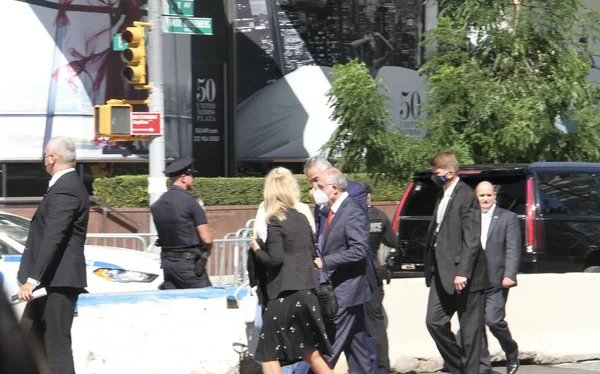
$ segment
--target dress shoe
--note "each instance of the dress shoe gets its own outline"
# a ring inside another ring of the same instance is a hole
[[[507,374],[514,374],[518,371],[520,364],[518,356],[518,352],[514,353],[516,354],[510,355],[510,359],[507,354],[507,358],[506,363],[507,370]]]

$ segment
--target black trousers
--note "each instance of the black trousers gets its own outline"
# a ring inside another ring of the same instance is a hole
[[[505,319],[505,307],[508,296],[509,289],[488,287],[485,293],[485,323],[488,327],[490,331],[499,342],[508,359],[513,359],[518,350],[518,346],[515,340],[513,339]],[[492,368],[491,358],[488,351],[487,336],[484,329],[482,336],[482,343],[481,364],[480,373],[486,373],[491,372]]]
[[[162,258],[162,265],[164,276],[164,281],[160,288],[161,289],[179,289],[202,288],[212,286],[208,276],[205,270],[202,275],[198,276],[195,271],[195,261],[193,260],[172,258]]]
[[[366,306],[367,316],[375,346],[377,357],[378,374],[387,374],[391,372],[388,348],[388,341],[385,310],[382,303],[384,295],[383,283],[378,288],[378,292],[374,293],[370,302]]]
[[[434,275],[431,284],[426,319],[427,328],[435,343],[449,370],[453,374],[475,374],[479,372],[484,316],[484,290],[474,292],[470,292],[468,287],[460,293],[447,294],[436,275]],[[462,348],[458,343],[451,329],[450,321],[454,313],[458,313],[460,328],[460,335],[462,343]]]
[[[75,373],[72,351],[71,329],[77,300],[79,295],[83,290],[78,288],[64,287],[47,287],[47,297],[39,298],[29,302],[25,308],[21,321],[23,328],[33,334],[31,338],[40,342],[46,353],[52,373],[61,374],[70,374]]]

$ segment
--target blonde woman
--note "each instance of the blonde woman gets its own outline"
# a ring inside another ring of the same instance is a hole
[[[299,188],[297,182],[289,170],[280,167],[274,169],[268,174],[265,182],[264,195],[265,222],[267,223],[266,244],[261,248],[256,239],[252,239],[252,248],[256,262],[265,270],[260,276],[264,282],[262,302],[264,307],[263,326],[258,342],[255,358],[262,363],[263,373],[268,374],[281,374],[281,367],[303,360],[309,363],[315,374],[330,374],[334,373],[322,356],[332,354],[332,348],[326,334],[317,299],[312,290],[319,285],[313,262],[314,246],[312,229],[306,216],[295,209],[299,199]]]

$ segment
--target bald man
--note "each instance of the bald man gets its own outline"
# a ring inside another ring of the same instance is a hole
[[[486,290],[485,297],[485,323],[491,332],[498,340],[506,356],[508,374],[515,374],[519,368],[518,345],[512,337],[505,318],[505,306],[510,288],[517,285],[517,274],[520,262],[522,246],[520,229],[517,214],[496,206],[496,193],[493,186],[490,182],[484,181],[477,185],[475,192],[481,208],[481,244],[486,254],[490,284]],[[480,367],[480,374],[492,373],[491,361],[487,344],[487,337],[484,329]]]

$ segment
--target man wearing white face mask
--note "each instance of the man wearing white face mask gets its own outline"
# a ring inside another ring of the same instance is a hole
[[[323,245],[322,241],[325,224],[329,211],[327,194],[317,188],[320,173],[333,167],[326,159],[319,156],[313,156],[306,162],[304,169],[304,174],[311,183],[312,187],[310,194],[316,205],[314,213],[315,214],[316,236],[317,242],[320,247]],[[367,209],[367,192],[362,184],[351,181],[346,178],[347,185],[346,190],[349,196],[355,199],[364,210],[366,215]]]

